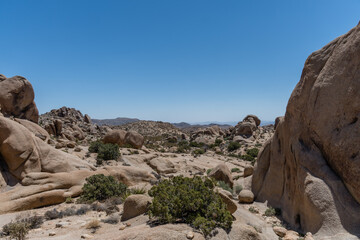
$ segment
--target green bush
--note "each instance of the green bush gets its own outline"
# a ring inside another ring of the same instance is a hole
[[[219,146],[223,141],[220,139],[216,139],[215,142],[215,146]]]
[[[98,165],[102,164],[103,160],[117,160],[120,156],[119,147],[117,144],[113,144],[109,143],[105,144],[103,142],[99,141],[93,141],[95,142],[91,142],[89,147],[88,151],[92,153],[98,153],[97,159],[97,163]]]
[[[226,183],[223,181],[218,181],[217,184],[219,187],[225,190],[230,192],[231,193],[233,192],[232,188]]]
[[[30,229],[29,223],[20,221],[16,221],[18,222],[11,222],[3,226],[2,234],[6,236],[9,236],[10,239],[23,240],[25,239]]]
[[[247,155],[249,155],[255,158],[255,156],[256,158],[259,152],[259,149],[257,148],[251,148],[253,149],[249,149],[246,151]]]
[[[91,153],[98,153],[100,146],[101,146],[104,144],[100,141],[99,140],[91,142],[89,147],[88,150]]]
[[[193,153],[195,155],[200,155],[205,153],[205,150],[200,148],[198,148],[194,150]]]
[[[273,207],[269,207],[268,210],[267,208],[264,215],[267,216],[275,216],[276,215],[276,211]]]
[[[238,168],[233,168],[232,167],[231,172],[235,172],[238,173],[242,171]]]
[[[153,197],[153,201],[149,208],[149,215],[152,220],[154,217],[161,223],[165,223],[184,222],[193,226],[201,230],[205,236],[209,235],[214,228],[218,227],[226,229],[230,229],[232,224],[232,216],[227,210],[226,206],[219,195],[213,191],[214,185],[213,181],[206,177],[204,182],[199,176],[191,178],[178,176],[168,180],[163,180],[158,183],[158,185],[152,187],[148,194]]]
[[[243,187],[241,185],[237,185],[234,187],[234,191],[237,195],[238,194],[242,191]]]
[[[112,144],[108,143],[110,144],[104,144],[100,146],[98,150],[98,154],[97,159],[106,160],[116,160],[118,159],[120,155],[119,148],[117,144]]]
[[[204,143],[199,143],[191,141],[189,144],[190,147],[203,147],[204,145]]]
[[[231,152],[236,150],[240,148],[241,147],[240,143],[236,142],[230,142],[228,146],[228,151]]]
[[[79,200],[81,202],[93,202],[97,200],[102,201],[115,196],[121,196],[126,193],[127,189],[126,185],[115,180],[115,178],[111,176],[105,176],[102,174],[97,174],[87,178],[85,183],[82,189],[83,192]]]
[[[246,155],[242,155],[241,158],[241,159],[252,162],[256,159],[252,156],[247,154]]]
[[[190,148],[189,143],[185,140],[181,141],[178,144],[177,153],[184,153],[188,151],[189,149],[190,151]]]
[[[207,173],[208,176],[209,174],[212,170],[212,168],[208,168],[210,169],[207,169],[206,173]]]

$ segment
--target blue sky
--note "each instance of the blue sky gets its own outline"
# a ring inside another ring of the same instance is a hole
[[[333,1],[325,0],[243,1],[183,0],[134,0],[102,1],[82,0],[42,0],[13,1],[0,0],[0,72],[6,76],[22,75],[32,82],[36,96],[35,101],[41,113],[64,106],[74,107],[95,118],[136,117],[142,119],[176,122],[229,121],[238,121],[248,114],[256,114],[263,120],[272,120],[277,116],[284,114],[288,99],[301,74],[302,68],[308,55],[349,30],[359,22],[360,0]]]

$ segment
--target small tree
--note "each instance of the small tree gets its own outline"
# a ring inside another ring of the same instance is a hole
[[[153,197],[153,201],[149,208],[149,215],[151,218],[155,218],[161,223],[185,222],[202,231],[205,236],[210,235],[211,231],[218,227],[226,229],[230,228],[232,224],[232,217],[225,204],[219,195],[213,191],[214,183],[211,179],[207,178],[204,181],[199,177],[190,178],[180,176],[167,180],[163,180],[155,186],[153,186],[149,192],[149,195]]]
[[[126,185],[115,180],[115,178],[111,176],[105,176],[102,174],[97,174],[87,178],[85,183],[82,189],[83,191],[79,201],[82,202],[93,202],[97,200],[102,201],[107,199],[113,197],[121,196],[126,193],[127,189]]]

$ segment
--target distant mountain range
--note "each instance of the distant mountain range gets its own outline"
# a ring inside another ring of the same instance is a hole
[[[110,119],[92,119],[92,122],[97,124],[101,126],[103,125],[114,126],[118,126],[123,125],[129,123],[140,121],[140,119],[134,118],[130,118],[118,117],[120,118]]]
[[[189,123],[185,122],[175,123],[170,123],[173,125],[178,128],[182,129],[191,128],[205,128],[210,126],[217,125],[221,128],[227,128],[233,126],[234,126],[239,122],[219,122],[215,121],[213,122],[201,122]],[[103,125],[114,126],[120,126],[126,124],[140,121],[140,119],[135,118],[117,117],[119,118],[111,119],[92,119],[92,122],[97,124],[101,126]],[[262,120],[261,125],[265,125],[274,124],[274,122],[272,121],[263,121]]]

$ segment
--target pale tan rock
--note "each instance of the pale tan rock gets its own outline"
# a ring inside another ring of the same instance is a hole
[[[291,230],[288,230],[283,238],[283,240],[298,240],[299,236],[300,235],[296,232]]]
[[[214,191],[216,191],[222,199],[226,205],[227,206],[227,210],[232,214],[237,210],[237,206],[236,205],[231,199],[227,193],[228,192],[222,189],[218,188]]]
[[[309,232],[305,235],[304,240],[314,240],[313,235]]]
[[[194,238],[194,234],[191,230],[190,232],[188,232],[186,236],[188,240],[189,239],[193,239]]]
[[[124,221],[140,215],[148,211],[148,206],[152,203],[152,198],[146,195],[140,194],[135,194],[128,197],[127,197],[124,203],[123,212],[123,214],[121,220]]]
[[[231,173],[228,167],[223,163],[221,163],[211,170],[211,171],[208,175],[208,176],[217,180],[218,181],[223,181],[229,185],[231,187],[233,187],[233,181]]]
[[[26,128],[31,132],[41,139],[45,142],[47,142],[50,138],[50,137],[47,131],[41,127],[37,124],[28,120],[24,119],[19,119],[15,118],[14,120],[22,125]]]
[[[256,126],[259,126],[261,122],[261,120],[255,115],[247,115],[243,120],[243,122],[252,122],[250,123],[254,122]]]
[[[169,160],[165,158],[154,158],[149,161],[149,166],[154,169],[157,173],[162,174],[176,173],[178,171],[175,169],[175,165]]]
[[[287,230],[285,228],[278,226],[274,226],[273,229],[277,236],[278,235],[280,237],[284,237],[286,234]]]
[[[241,191],[240,192],[238,196],[238,199],[240,203],[252,203],[254,200],[254,195],[250,190],[244,189]]]
[[[261,240],[261,238],[259,234],[254,228],[254,227],[241,223],[233,223],[231,230],[228,235],[229,239],[234,240]]]
[[[125,143],[128,144],[129,144],[135,148],[140,149],[143,145],[144,141],[144,137],[140,134],[134,131],[130,131],[126,133],[125,138]]]
[[[247,177],[252,175],[254,171],[254,167],[250,165],[246,165],[244,168],[244,177]]]
[[[82,234],[81,237],[81,239],[90,239],[94,238],[94,236],[87,234]]]
[[[56,233],[52,231],[53,232],[49,232],[49,236],[55,236],[56,234]]]
[[[346,34],[336,39],[321,49],[310,55],[306,61],[300,81],[295,88],[288,102],[285,117],[278,120],[275,133],[272,139],[265,144],[259,155],[253,176],[252,187],[257,201],[268,201],[271,206],[281,208],[283,218],[295,229],[301,229],[306,232],[312,232],[316,238],[349,239],[355,235],[359,236],[360,232],[360,201],[360,156],[357,151],[360,141],[360,123],[359,119],[360,105],[360,86],[357,81],[360,77],[360,60],[359,56],[360,48],[360,24]]]
[[[31,84],[28,80],[23,77],[19,76],[15,76],[10,78],[3,78],[0,82],[0,102],[1,112],[6,116],[13,116],[17,118],[26,119],[31,121],[37,123],[39,118],[39,113],[34,101],[34,92]]]
[[[109,132],[104,136],[103,141],[104,143],[108,143],[117,144],[120,146],[123,146],[125,143],[125,137],[127,132],[123,130],[117,129],[119,130],[113,130]]]

